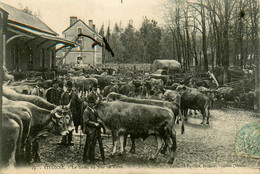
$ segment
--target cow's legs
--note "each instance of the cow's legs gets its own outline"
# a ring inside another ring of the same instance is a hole
[[[165,154],[167,150],[167,146],[165,142],[161,151],[161,154]]]
[[[131,146],[130,153],[135,153],[135,137],[131,135],[130,134],[131,138],[130,136],[131,142],[132,143]]]
[[[209,106],[206,106],[205,111],[205,115],[207,118],[206,124],[209,124],[209,117],[210,113],[209,110]]]
[[[190,116],[194,115],[192,114],[192,110],[190,108],[188,111],[188,115],[192,115]]]
[[[172,164],[174,160],[174,154],[176,150],[177,146],[176,138],[176,134],[175,130],[172,130],[172,133],[171,138],[167,138],[165,141],[166,145],[164,146],[168,147],[169,152],[170,156],[170,160],[167,162],[170,164]]]
[[[205,108],[204,108],[202,109],[201,110],[201,111],[203,118],[201,123],[199,124],[204,124],[205,118]]]
[[[39,143],[37,139],[35,139],[32,144],[32,149],[34,162],[41,162],[39,154]]]
[[[124,134],[119,136],[120,142],[120,154],[122,155],[124,152],[124,139],[125,135]]]
[[[25,160],[27,163],[31,163],[32,159],[31,154],[31,150],[32,144],[30,136],[27,140],[25,147]]]
[[[113,145],[112,156],[116,153],[118,140],[118,137],[114,131],[112,131],[112,135]]]
[[[187,121],[187,117],[188,109],[183,109],[184,121]]]
[[[201,112],[203,116],[203,120],[202,120],[201,124],[204,124],[205,120],[205,117],[207,117],[207,121],[206,124],[209,124],[209,110],[208,106],[205,106],[202,110],[201,108]]]
[[[178,118],[179,116],[178,121],[180,119],[182,123],[181,128],[181,134],[184,134],[185,131],[184,122],[185,119],[183,113],[182,113],[180,108],[179,107]]]
[[[127,138],[128,134],[126,134],[128,133],[124,134],[124,141],[123,146],[125,152],[125,148],[127,143]]]
[[[162,137],[156,136],[155,137],[157,144],[157,149],[155,154],[151,156],[151,160],[155,160],[157,157],[163,146],[163,142],[161,138]]]

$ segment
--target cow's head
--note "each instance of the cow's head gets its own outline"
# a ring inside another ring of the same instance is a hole
[[[72,115],[69,106],[70,104],[66,106],[59,106],[53,110],[51,111],[51,115],[53,124],[53,128],[52,130],[54,134],[62,135],[66,135],[68,132],[69,131],[73,130],[74,126],[72,118]]]
[[[213,90],[210,90],[207,94],[208,98],[212,101],[216,101],[217,99],[217,91]]]
[[[182,93],[186,91],[187,89],[188,88],[184,85],[179,85],[176,89],[176,91],[180,93],[182,96]]]
[[[115,93],[116,92],[112,92],[108,94],[107,97],[107,101],[113,101],[117,100],[121,98],[121,94]]]

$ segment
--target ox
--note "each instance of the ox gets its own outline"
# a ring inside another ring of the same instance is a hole
[[[2,115],[2,137],[5,137],[5,141],[2,141],[1,152],[1,160],[2,166],[8,166],[8,165],[12,166],[20,163],[20,155],[22,138],[23,126],[22,121],[19,116],[16,115],[7,111],[3,110]]]
[[[185,118],[186,121],[187,119],[187,115],[188,109],[191,109],[200,110],[203,116],[203,120],[202,120],[201,124],[204,124],[205,120],[205,116],[207,119],[206,124],[209,124],[209,101],[208,97],[204,94],[200,92],[196,89],[187,87],[183,85],[179,85],[176,90],[180,93],[181,97],[181,111]]]
[[[151,78],[150,83],[152,87],[152,89],[157,90],[155,89],[159,90],[163,89],[164,83],[162,79],[157,79]]]
[[[117,100],[125,102],[142,104],[159,106],[161,107],[165,107],[170,109],[173,111],[175,118],[177,114],[178,116],[179,114],[179,105],[177,105],[174,103],[172,103],[167,101],[148,99],[140,99],[124,96],[126,95],[123,95],[115,93],[110,93],[107,98],[109,100],[113,100],[113,101]],[[142,136],[144,135],[131,134],[130,136],[132,144],[132,146],[130,150],[131,153],[135,153],[135,138],[141,138],[145,139],[146,138]],[[182,135],[184,132],[184,122],[182,119],[182,124],[181,131]],[[126,139],[127,135],[125,137],[124,148],[126,144]],[[173,119],[176,121],[176,118]]]
[[[6,105],[10,105],[20,107],[25,107],[29,109],[32,115],[32,123],[28,140],[26,144],[26,161],[29,162],[31,161],[31,144],[33,145],[34,157],[34,161],[39,161],[40,159],[38,152],[38,143],[37,139],[47,128],[48,132],[53,132],[57,134],[63,134],[61,135],[67,134],[69,129],[72,129],[73,125],[71,113],[69,109],[70,105],[62,107],[60,106],[55,108],[51,110],[49,110],[39,107],[32,103],[25,101],[21,101],[23,100],[18,97],[15,98],[19,101],[15,101],[9,100],[4,97],[3,98],[3,104]]]
[[[151,159],[155,160],[163,146],[163,139],[169,150],[170,158],[169,163],[173,163],[174,157],[174,153],[176,150],[176,135],[174,127],[174,116],[173,112],[169,109],[157,106],[153,106],[140,104],[130,103],[118,101],[112,101],[114,102],[99,103],[96,108],[97,113],[107,129],[111,130],[113,139],[113,150],[112,154],[115,154],[117,147],[117,143],[120,138],[120,152],[123,153],[124,151],[124,136],[128,133],[139,134],[149,135],[154,134],[157,142],[157,149],[156,153],[152,155]]]
[[[184,133],[184,118],[181,112],[181,98],[180,94],[176,91],[170,90],[166,90],[164,94],[164,99],[167,101],[171,102],[176,108],[174,111],[175,116],[179,116],[178,120],[177,118],[177,122],[178,124],[180,119],[182,122],[182,133]]]
[[[36,96],[20,94],[11,89],[7,86],[3,86],[3,96],[7,98],[8,99],[15,101],[26,101],[34,104],[39,107],[49,110],[52,110],[56,108],[57,106],[48,102],[44,99],[38,96]]]
[[[71,77],[71,79],[74,83],[75,86],[79,91],[83,90],[85,93],[85,91],[90,89],[90,87],[95,86],[99,85],[98,84],[98,80],[95,78],[85,78],[84,76],[81,76],[77,77]]]
[[[8,99],[3,99],[3,104],[2,109],[5,111],[9,112],[18,116],[19,116],[23,124],[22,140],[21,143],[21,152],[20,157],[21,155],[21,160],[23,160],[25,159],[24,148],[25,143],[26,145],[27,140],[29,137],[29,135],[32,123],[32,116],[31,112],[27,107],[12,105],[6,105],[6,100]]]
[[[45,97],[47,101],[53,104],[58,105],[60,104],[61,96],[62,92],[63,92],[61,88],[60,90],[53,87],[50,88],[48,88],[45,93]]]
[[[121,86],[119,90],[119,93],[125,95],[129,96],[133,96],[135,92],[135,86],[132,81],[130,82],[128,82],[128,83]]]
[[[104,88],[103,96],[106,97],[107,97],[108,94],[112,92],[114,92],[118,93],[119,89],[119,88],[118,84],[114,84],[116,85],[109,85]]]

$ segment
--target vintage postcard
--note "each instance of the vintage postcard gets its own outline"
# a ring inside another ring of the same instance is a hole
[[[0,0],[0,20],[1,100],[2,136],[1,143],[1,173],[120,173],[259,173],[260,159],[260,84],[259,0],[246,1],[238,0],[116,0],[58,0]]]

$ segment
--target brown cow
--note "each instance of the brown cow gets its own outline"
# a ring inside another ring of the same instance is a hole
[[[113,150],[112,154],[115,154],[117,146],[117,143],[120,137],[121,153],[123,153],[124,149],[124,135],[128,133],[139,134],[137,135],[144,134],[148,136],[154,134],[157,142],[157,150],[155,154],[151,159],[155,159],[160,151],[163,145],[163,139],[166,144],[169,150],[170,159],[168,162],[173,164],[174,157],[174,153],[176,150],[176,135],[174,127],[174,116],[173,112],[169,109],[161,107],[141,104],[130,103],[118,101],[111,102],[101,103],[95,108],[100,118],[103,122],[106,128],[112,132],[113,142]]]
[[[33,155],[34,161],[39,161],[40,159],[38,152],[38,145],[37,138],[41,135],[43,131],[47,129],[48,132],[52,132],[56,134],[61,134],[63,135],[68,133],[68,130],[72,129],[74,125],[73,125],[71,113],[69,109],[69,105],[62,108],[61,106],[54,108],[56,109],[50,110],[45,109],[37,106],[32,103],[25,101],[15,101],[9,100],[3,97],[3,101],[5,105],[17,106],[21,107],[25,107],[29,109],[32,115],[32,124],[30,130],[30,132],[26,147],[26,161],[29,162],[31,161],[31,143],[34,147],[33,151],[34,151]]]
[[[18,115],[3,110],[2,115],[2,137],[5,137],[5,141],[1,142],[2,143],[1,150],[1,166],[12,166],[18,164],[20,164],[21,160],[20,153],[21,155],[21,146],[22,140],[23,126],[22,121]]]

